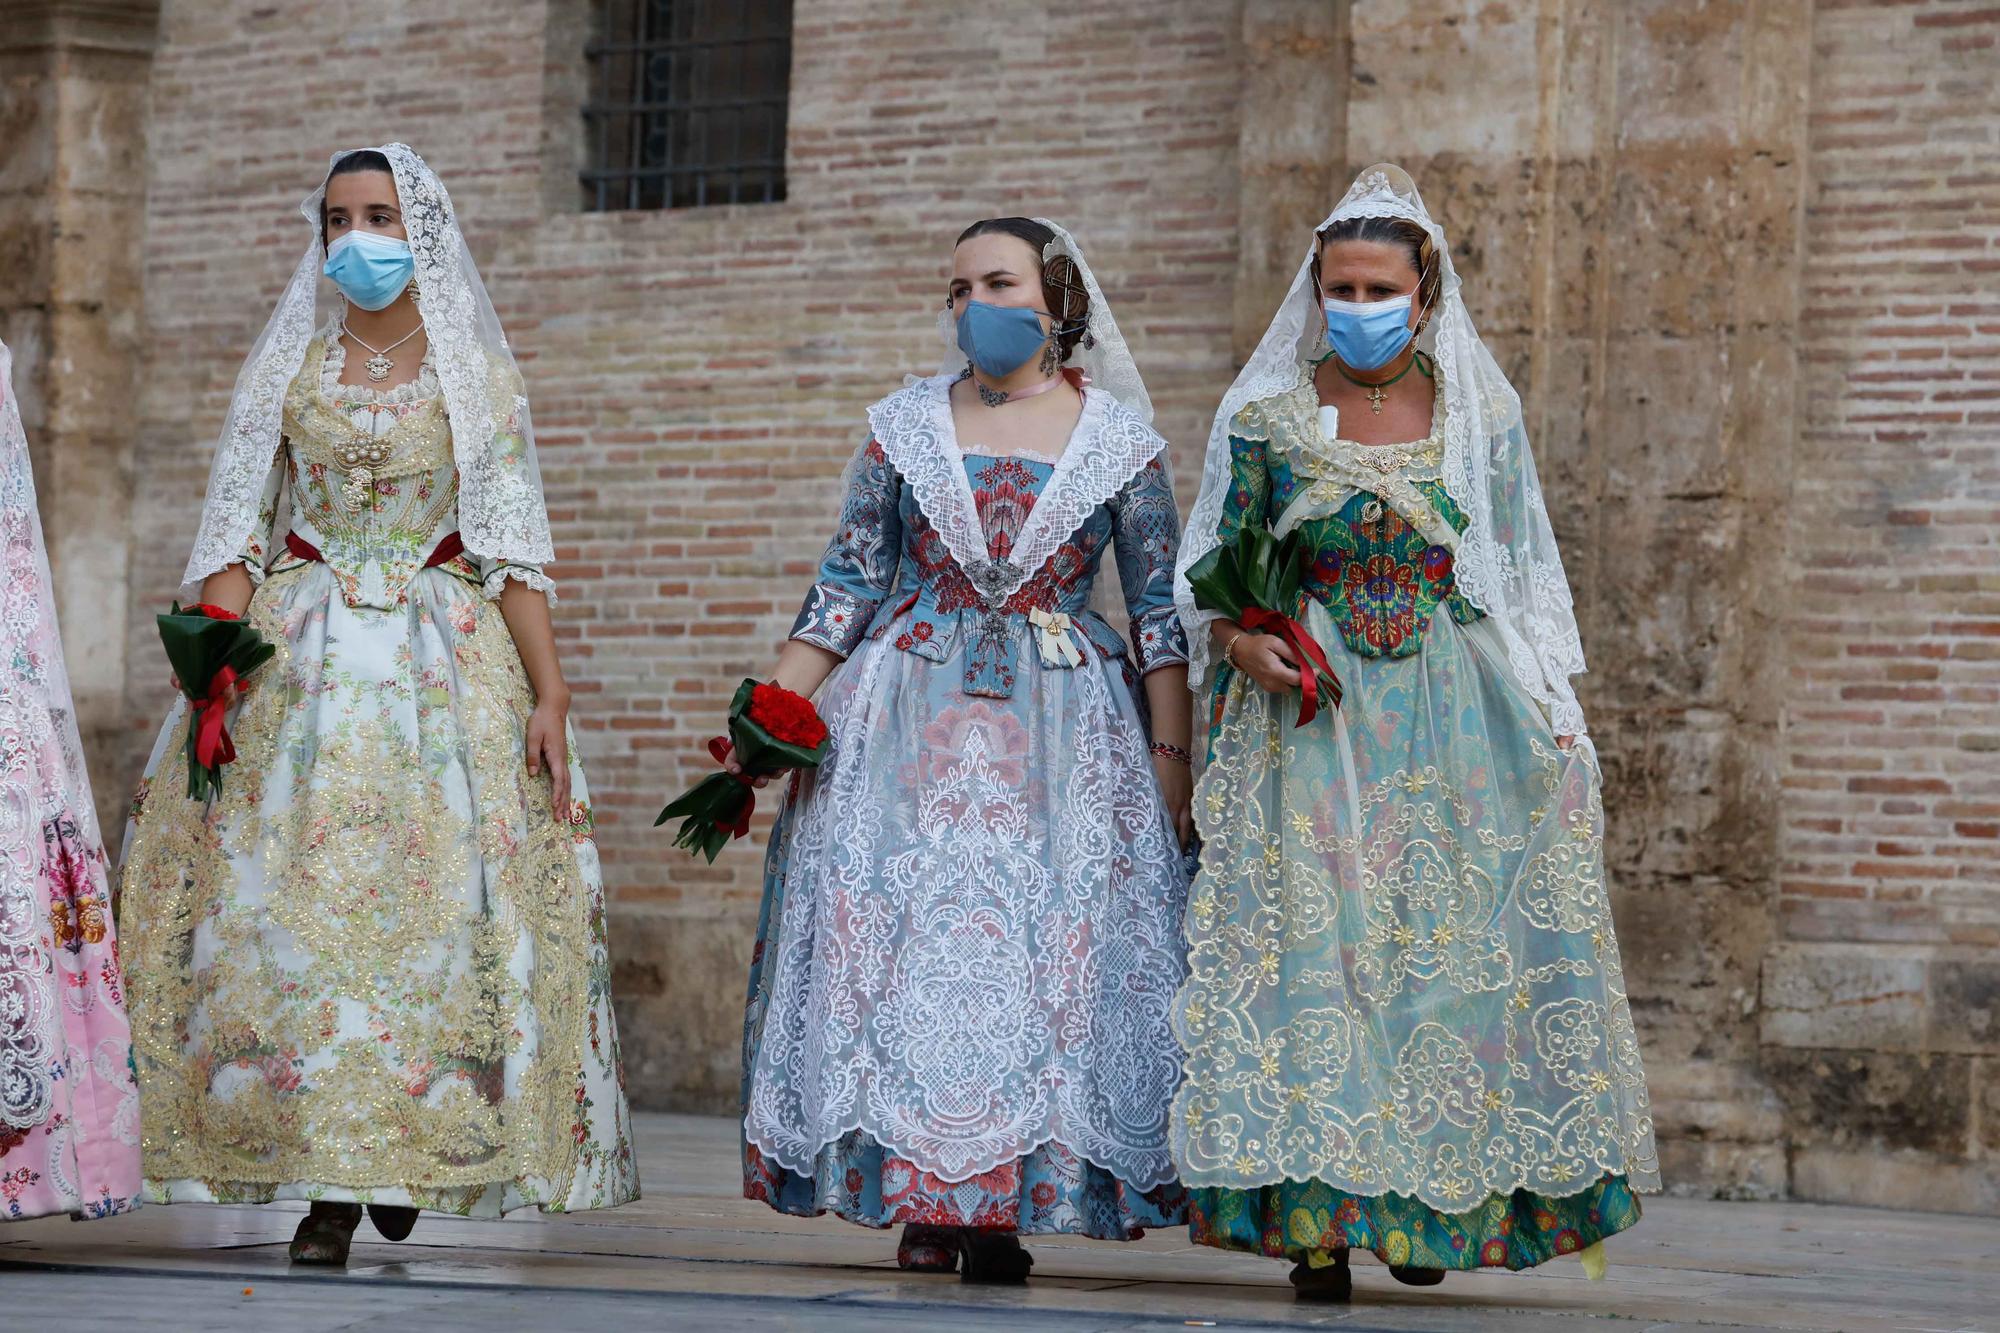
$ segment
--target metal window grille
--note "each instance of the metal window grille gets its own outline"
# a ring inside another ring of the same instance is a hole
[[[582,177],[585,209],[598,211],[697,207],[714,204],[779,201],[785,198],[784,166],[791,50],[792,0],[598,0],[598,37],[586,50],[592,66],[592,100],[584,109],[589,159]]]

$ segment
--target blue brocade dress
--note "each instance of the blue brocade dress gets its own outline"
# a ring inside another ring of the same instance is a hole
[[[874,1228],[902,1223],[1128,1239],[1186,1216],[1168,1149],[1167,1108],[1180,1072],[1169,1011],[1183,972],[1180,932],[1188,871],[1153,777],[1141,676],[1187,657],[1170,590],[1180,524],[1156,435],[1095,389],[1062,462],[957,455],[943,380],[886,399],[793,637],[845,655],[816,701],[833,734],[830,759],[788,798],[772,836],[747,1015],[745,1193],[793,1215],[835,1214]],[[974,585],[1014,556],[1039,507],[1057,502],[1087,515],[1017,589],[996,602]],[[1114,550],[1131,622],[1131,650],[1087,604],[1105,549]],[[983,559],[959,560],[965,537],[933,516],[957,502],[981,532]]]

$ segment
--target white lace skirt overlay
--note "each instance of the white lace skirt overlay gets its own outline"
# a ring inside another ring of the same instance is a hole
[[[809,1172],[820,1150],[856,1128],[922,1169],[957,1182],[1056,1142],[1143,1190],[1172,1179],[1166,1114],[1180,1075],[1169,1013],[1185,970],[1180,936],[1187,874],[1156,784],[1140,711],[1118,663],[1090,657],[1077,670],[1045,670],[1023,652],[1014,698],[967,696],[961,650],[942,663],[896,649],[894,626],[833,672],[817,703],[833,734],[831,756],[781,822],[773,872],[769,1001],[748,1064],[746,1136],[790,1171]]]

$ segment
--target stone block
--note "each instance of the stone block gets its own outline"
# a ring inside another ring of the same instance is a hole
[[[1721,147],[1620,152],[1607,209],[1612,244],[1606,256],[1613,267],[1609,316],[1613,330],[1630,334],[1693,338],[1726,326],[1734,310],[1735,244],[1741,228],[1735,182],[1736,150]],[[1710,381],[1707,395],[1720,400],[1717,383]]]
[[[1838,1047],[1909,1052],[1923,1049],[1928,951],[1831,944],[1782,946],[1764,961],[1759,1038],[1768,1045],[1804,1048]]]
[[[1930,965],[1927,1045],[1933,1050],[2000,1056],[2000,959],[1990,958],[1942,958]]]
[[[1784,1148],[1776,1143],[1714,1142],[1696,1139],[1663,1139],[1659,1143],[1660,1170],[1665,1193],[1673,1196],[1748,1201],[1776,1200],[1786,1197],[1788,1172]]]
[[[1766,1046],[1760,1063],[1767,1079],[1786,1104],[1794,1149],[1819,1148],[1867,1154],[1927,1153],[1949,1158],[1962,1156],[1967,1146],[1972,1109],[1971,1062],[1967,1057],[1868,1051],[1805,1051]],[[1884,1206],[1910,1206],[1883,1200]]]
[[[1876,1208],[1958,1213],[1988,1218],[2000,1212],[2000,1165],[1916,1152],[1851,1151],[1816,1147],[1797,1150],[1792,1156],[1791,1193],[1795,1198],[1817,1202],[1862,1205]]]
[[[1631,876],[1614,880],[1614,907],[1628,987],[1645,1057],[1651,1065],[1682,1061],[1744,1062],[1754,1057],[1757,967],[1771,936],[1771,903],[1766,893],[1719,881]]]
[[[1350,9],[1354,76],[1349,109],[1350,156],[1363,163],[1398,154],[1408,159],[1444,153],[1493,154],[1533,143],[1540,114],[1540,68],[1536,11],[1527,6],[1489,4],[1478,6],[1353,5]]]
[[[1974,1092],[1976,1100],[1976,1132],[1972,1146],[1973,1155],[2000,1162],[2000,1060],[1980,1059],[1974,1064]]]
[[[1642,0],[1616,6],[1620,108],[1619,135],[1621,145],[1731,143],[1739,125],[1744,0],[1718,0],[1693,6],[1675,0]]]
[[[1635,332],[1612,341],[1605,388],[1604,422],[1612,436],[1598,445],[1610,451],[1606,461],[1606,497],[1630,497],[1634,500],[1694,499],[1725,494],[1728,478],[1723,447],[1730,369],[1728,336],[1711,325],[1697,336],[1677,337]]]
[[[635,1107],[715,1114],[736,1114],[740,1097],[742,1023],[749,964],[755,935],[755,916],[729,912],[689,915],[612,910],[613,987],[629,1094]]]

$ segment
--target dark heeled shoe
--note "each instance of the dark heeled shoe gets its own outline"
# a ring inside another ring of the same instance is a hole
[[[380,1236],[388,1241],[399,1242],[407,1238],[411,1232],[420,1211],[413,1207],[372,1204],[366,1206],[368,1218]]]
[[[1014,1233],[984,1232],[966,1228],[961,1230],[958,1239],[962,1281],[970,1283],[999,1284],[1020,1284],[1025,1282],[1034,1261]]]
[[[315,1202],[297,1228],[288,1250],[291,1262],[304,1265],[344,1266],[348,1259],[353,1233],[360,1221],[362,1210],[358,1204]]]
[[[1444,1270],[1432,1268],[1420,1268],[1396,1265],[1389,1265],[1389,1272],[1394,1279],[1403,1284],[1415,1287],[1427,1287],[1439,1285],[1444,1279]]]
[[[898,1268],[911,1272],[950,1273],[957,1269],[959,1250],[958,1228],[919,1224],[907,1224],[903,1230],[897,1253]]]
[[[1296,1263],[1289,1276],[1297,1300],[1318,1303],[1347,1303],[1351,1299],[1352,1277],[1348,1262],[1348,1251],[1341,1249],[1333,1252],[1331,1263],[1317,1268],[1303,1261]]]

